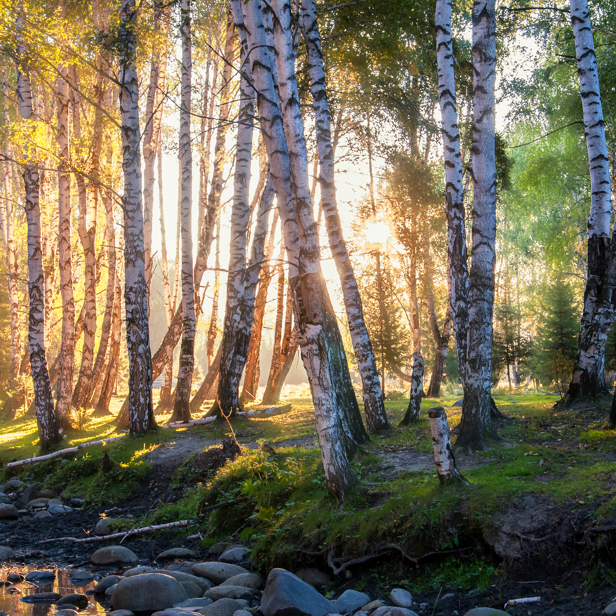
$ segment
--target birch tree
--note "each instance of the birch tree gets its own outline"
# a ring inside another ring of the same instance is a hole
[[[182,303],[183,319],[180,357],[172,421],[185,421],[190,419],[190,402],[194,360],[194,344],[196,328],[195,309],[195,292],[193,280],[192,235],[192,170],[191,123],[192,54],[191,45],[190,0],[182,0],[181,9],[182,62],[181,75],[180,143],[181,170],[182,268]]]
[[[122,43],[120,59],[121,82],[120,101],[124,186],[125,276],[126,335],[129,360],[129,384],[128,407],[130,434],[141,434],[156,427],[152,404],[152,360],[150,350],[144,252],[142,200],[142,177],[141,170],[139,114],[139,89],[135,58],[136,41],[135,28],[136,15],[135,0],[123,0],[120,10],[120,39]]]

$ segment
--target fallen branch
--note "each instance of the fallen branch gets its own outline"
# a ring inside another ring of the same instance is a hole
[[[344,563],[340,567],[336,567],[334,563],[333,552],[329,552],[327,560],[328,564],[332,570],[334,575],[337,575],[345,571],[349,566],[366,562],[370,560],[378,558],[383,556],[387,554],[389,550],[384,551],[386,552],[375,553],[377,554],[371,554],[360,558],[352,559]]]
[[[77,446],[64,449],[46,455],[34,457],[8,463],[5,467],[12,468],[31,463],[34,463],[51,459],[57,457],[78,452],[85,448],[99,445],[103,445],[117,441],[125,437],[123,435],[121,436],[84,443]]]
[[[42,544],[61,542],[82,543],[87,543],[106,540],[110,539],[125,538],[129,536],[148,532],[154,532],[160,530],[171,528],[188,526],[188,521],[186,520],[181,521],[145,527],[125,532],[116,533],[104,536],[99,536],[83,538],[65,537],[42,540],[37,543]]]

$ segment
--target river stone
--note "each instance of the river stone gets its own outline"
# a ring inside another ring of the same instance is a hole
[[[177,558],[194,558],[199,555],[193,551],[187,548],[172,548],[165,551],[159,554],[155,559],[163,561],[168,560],[173,560]]]
[[[83,499],[79,498],[72,498],[70,501],[70,505],[76,508],[78,508],[82,507],[84,503]]]
[[[0,546],[0,562],[4,562],[12,559],[16,556],[14,552],[10,547],[6,546]]]
[[[186,591],[180,582],[168,575],[157,573],[147,573],[122,579],[117,585],[112,597],[111,602],[113,609],[127,609],[134,612],[163,610],[188,599]]]
[[[229,563],[240,563],[244,560],[248,558],[250,551],[246,548],[242,546],[236,547],[227,550],[220,555],[219,560],[220,562]]]
[[[207,578],[215,584],[219,584],[236,575],[244,573],[250,573],[245,569],[237,565],[217,562],[205,562],[201,563],[197,563],[192,569],[195,576]]]
[[[133,612],[132,612],[128,610],[116,610],[108,613],[108,616],[134,616]]]
[[[7,581],[11,582],[13,584],[17,584],[21,582],[25,579],[24,575],[16,573],[10,573],[5,577],[7,577]]]
[[[218,586],[208,590],[205,594],[205,596],[213,601],[219,600],[223,598],[251,600],[254,595],[254,591],[251,589],[239,586]]]
[[[123,575],[125,577],[131,577],[137,575],[154,571],[153,567],[143,566],[139,566],[130,569],[124,572]]]
[[[73,508],[63,505],[53,504],[49,505],[47,511],[53,515],[60,515],[69,513],[73,512]]]
[[[394,606],[382,606],[373,612],[371,616],[418,616],[417,613],[411,610],[400,607]]]
[[[180,583],[184,588],[186,592],[188,598],[200,598],[203,596],[204,592],[199,585],[194,582],[190,581],[180,581]]]
[[[153,613],[152,616],[194,616],[194,611],[186,609],[180,608],[169,608],[164,610],[158,611]]]
[[[248,602],[244,600],[236,600],[227,598],[223,598],[203,608],[198,609],[196,612],[204,616],[232,616],[236,611],[244,609],[248,607]]]
[[[195,610],[206,606],[213,602],[212,600],[205,597],[195,598],[188,599],[179,604],[174,606],[176,608]]]
[[[413,606],[413,601],[411,593],[403,589],[398,588],[391,590],[390,597],[393,603],[397,606],[405,608],[409,608]]]
[[[328,584],[330,580],[330,576],[318,569],[314,568],[301,568],[293,573],[302,580],[318,589]]]
[[[616,614],[616,601],[610,603],[605,609],[603,613],[609,616],[612,616]]]
[[[370,602],[370,598],[367,594],[353,590],[346,590],[335,602],[335,609],[340,614],[347,614],[357,609]]]
[[[252,613],[246,610],[238,610],[232,615],[235,616],[252,616]]]
[[[14,505],[10,504],[0,504],[0,519],[8,519],[13,520],[18,519],[19,515],[18,509]]]
[[[48,518],[52,518],[53,516],[49,511],[45,510],[38,512],[34,514],[33,518],[36,519]]]
[[[67,594],[57,601],[57,605],[70,604],[76,606],[77,608],[84,609],[88,606],[88,599],[86,595],[80,594]]]
[[[103,594],[107,589],[116,584],[123,578],[117,575],[109,575],[99,582],[94,588],[94,594]]]
[[[42,593],[36,593],[22,597],[20,600],[21,602],[30,603],[56,603],[60,598],[61,600],[62,595],[52,592],[44,592]]]
[[[310,585],[286,570],[277,568],[270,571],[266,583],[261,602],[260,609],[264,616],[285,616],[290,613],[296,616],[325,616],[336,612],[337,610],[331,602],[321,595]]]
[[[70,604],[62,604],[61,607],[56,607],[57,612],[58,611],[62,609],[64,610],[68,610],[79,611],[77,607],[77,606]]]
[[[11,502],[9,497],[4,494],[0,494],[0,504],[10,504]]]
[[[50,498],[48,502],[48,506],[55,505],[62,505],[64,504],[62,500],[58,498]]]
[[[22,494],[20,498],[22,505],[25,505],[36,498],[38,493],[43,487],[42,483],[36,482],[31,484],[30,484],[24,489]]]
[[[369,612],[375,611],[377,609],[384,606],[383,601],[379,600],[375,600],[363,606],[362,607],[362,611]]]
[[[96,525],[94,531],[95,535],[100,536],[106,536],[112,534],[112,530],[111,526],[112,520],[109,518],[104,518],[99,520]]]
[[[6,487],[16,490],[18,490],[27,485],[22,481],[17,478],[12,478],[4,484],[5,489]]]
[[[36,498],[28,502],[25,506],[29,510],[42,508],[46,508],[49,502],[50,498]]]
[[[107,546],[98,549],[91,555],[90,559],[93,564],[100,565],[125,564],[130,564],[135,563],[138,559],[136,555],[126,547],[120,546]]]
[[[57,498],[57,494],[52,490],[48,488],[44,488],[40,490],[39,490],[37,494],[38,499],[39,498],[45,498],[52,499]]]
[[[506,612],[498,609],[485,607],[477,607],[470,610],[466,612],[464,616],[508,616]]]
[[[194,575],[192,571],[192,566],[198,563],[191,561],[174,561],[166,566],[165,569],[167,571],[177,571],[181,573],[185,573],[190,575]]]
[[[77,616],[79,612],[75,609],[65,608],[66,609],[61,609],[54,612],[54,616]]]
[[[25,580],[31,582],[38,584],[44,584],[53,582],[55,580],[56,574],[54,571],[31,571],[26,575]]]
[[[117,587],[118,583],[115,583],[107,588],[104,593],[105,596],[111,598],[115,592],[115,591]]]
[[[217,543],[212,546],[208,549],[208,555],[216,558],[226,550],[233,546],[228,543],[220,542],[222,543]]]
[[[263,580],[259,575],[252,573],[245,573],[243,574],[239,574],[232,577],[223,582],[221,586],[239,586],[259,590],[263,587]]]
[[[94,580],[94,576],[91,572],[83,570],[78,569],[76,570],[72,570],[69,575],[69,580],[72,584],[77,585],[77,584],[84,585],[89,583]]]
[[[212,587],[214,584],[208,579],[185,573],[178,571],[172,571],[164,569],[153,569],[151,573],[159,573],[170,576],[180,582],[191,582],[199,586],[202,592],[200,596]]]

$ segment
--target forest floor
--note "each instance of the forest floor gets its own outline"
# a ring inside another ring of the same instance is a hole
[[[165,548],[185,545],[203,553],[216,542],[250,545],[255,568],[262,573],[277,565],[294,571],[302,566],[317,568],[331,575],[327,593],[353,588],[384,597],[393,586],[406,588],[428,605],[426,614],[449,614],[479,605],[502,608],[507,599],[541,595],[543,603],[509,611],[515,614],[599,614],[616,594],[615,544],[616,520],[616,431],[608,426],[609,409],[601,405],[557,412],[552,407],[559,397],[547,391],[495,394],[495,401],[508,418],[497,422],[501,439],[486,451],[456,458],[471,487],[441,488],[435,473],[426,409],[445,405],[454,435],[461,409],[452,405],[457,395],[423,401],[421,420],[409,427],[397,427],[407,405],[404,400],[385,403],[393,429],[391,434],[373,437],[352,461],[360,482],[342,505],[325,490],[310,398],[288,398],[293,410],[280,416],[240,418],[184,429],[162,429],[143,438],[128,437],[104,447],[92,447],[69,457],[3,470],[6,480],[15,475],[27,483],[37,481],[67,498],[80,497],[86,502],[81,510],[43,522],[24,515],[16,522],[0,521],[0,545],[6,540],[25,562],[44,562],[67,566],[82,564],[99,544],[37,543],[43,539],[62,536],[87,537],[102,516],[112,517],[118,530],[188,519],[187,529],[128,537],[125,543],[145,562]],[[0,464],[36,455],[37,444],[35,421],[22,418],[0,422]],[[82,418],[82,429],[69,434],[62,447],[118,435],[112,418]],[[211,463],[221,442],[234,436],[242,449],[241,455],[216,470]],[[104,451],[115,464],[105,473],[100,466]],[[169,417],[157,417],[161,425]]]

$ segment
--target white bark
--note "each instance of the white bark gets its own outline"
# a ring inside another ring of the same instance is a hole
[[[376,362],[369,335],[364,320],[362,303],[350,258],[347,250],[337,205],[334,178],[334,158],[331,133],[331,117],[326,89],[322,50],[314,0],[303,0],[301,7],[301,21],[307,44],[307,50],[316,126],[316,135],[320,173],[319,180],[321,199],[331,251],[339,274],[352,342],[363,387],[364,410],[369,433],[389,429],[389,424],[385,411]]]
[[[468,485],[468,481],[463,477],[457,468],[450,441],[449,428],[445,409],[441,407],[435,407],[428,411],[429,420],[434,452],[435,463],[439,480],[442,484],[453,482],[461,482]]]
[[[124,187],[125,282],[126,335],[129,360],[129,425],[131,434],[144,434],[148,429],[156,427],[152,405],[152,362],[150,350],[145,269],[143,229],[141,160],[139,144],[140,140],[139,117],[139,89],[135,58],[136,44],[135,25],[136,17],[135,0],[123,0],[120,10],[120,29],[123,45],[120,58],[121,77],[120,104],[122,132]]]
[[[182,226],[181,230],[182,248],[182,303],[183,319],[180,357],[172,421],[190,421],[190,402],[194,360],[194,344],[196,328],[195,309],[195,290],[193,278],[192,235],[192,159],[191,126],[192,52],[190,0],[182,0],[181,9],[182,62],[181,73],[180,143],[181,173],[181,216]]]

